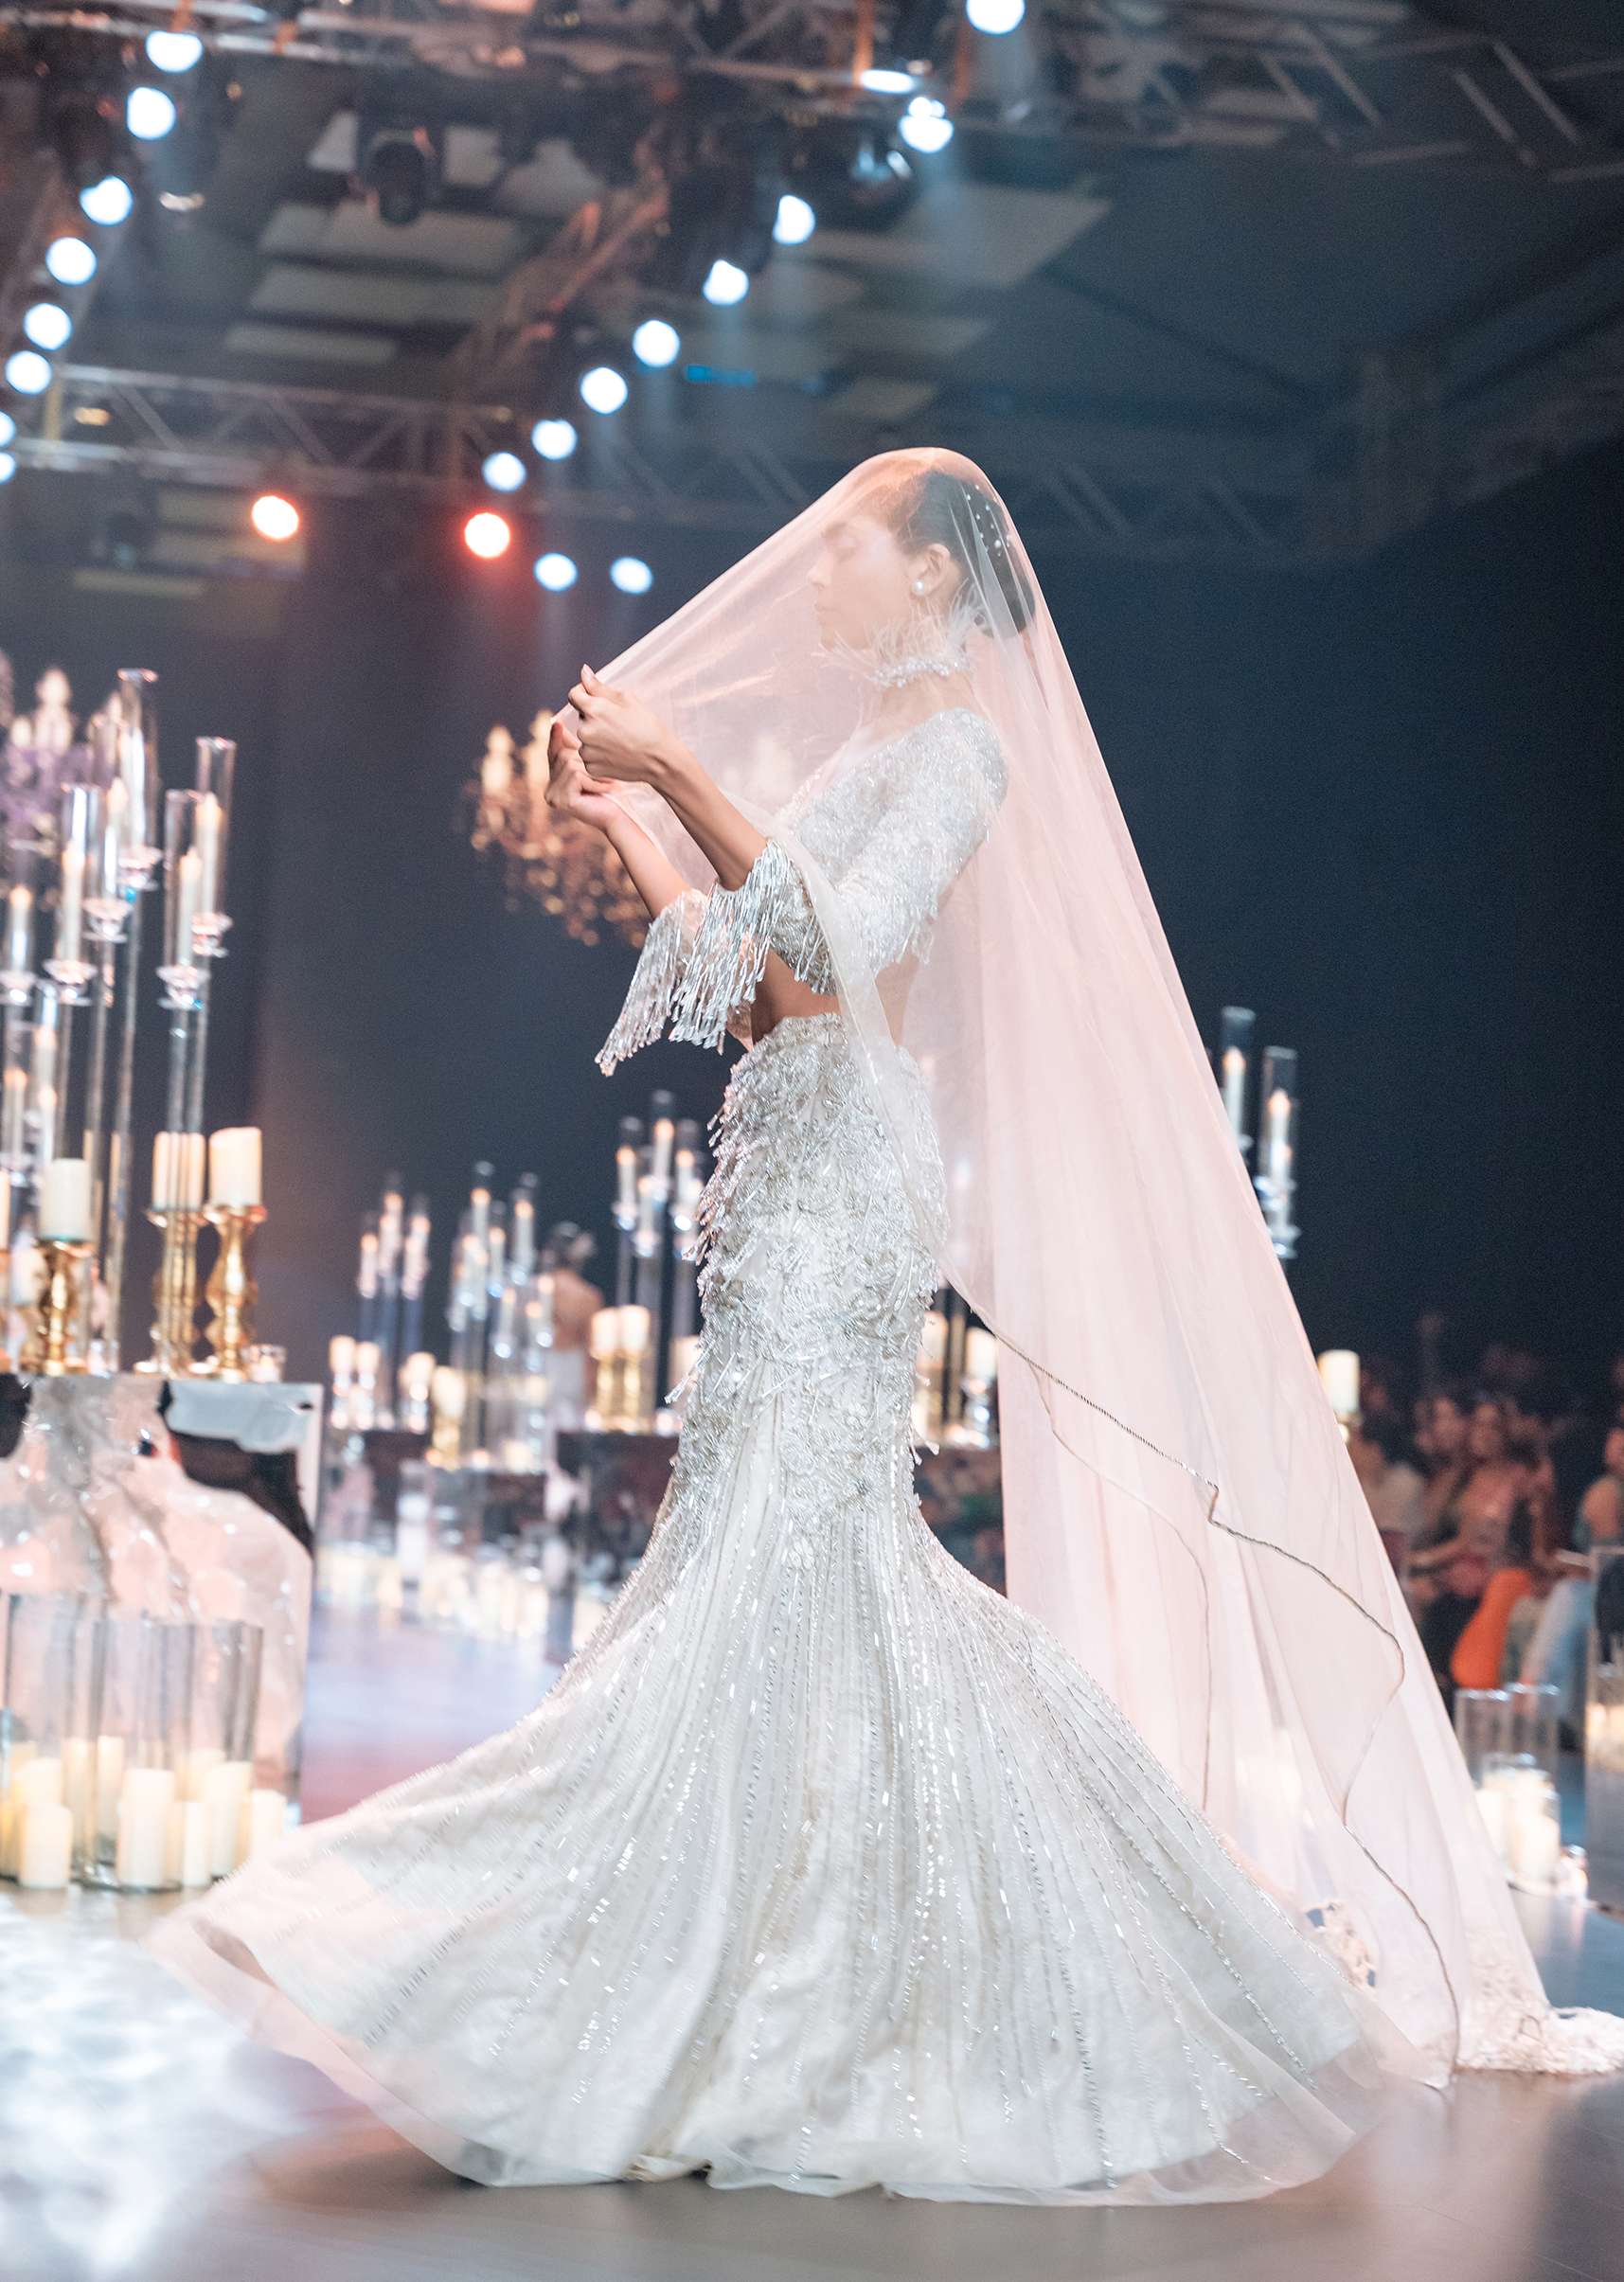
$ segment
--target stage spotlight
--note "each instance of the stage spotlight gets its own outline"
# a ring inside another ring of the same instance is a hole
[[[526,479],[527,471],[522,459],[511,451],[500,450],[488,455],[482,463],[482,478],[489,488],[502,493],[512,493],[522,489]]]
[[[0,485],[9,482],[16,470],[16,461],[9,452],[0,449]]]
[[[140,141],[159,141],[170,134],[175,126],[178,114],[174,99],[163,89],[146,86],[137,86],[131,89],[125,105],[125,123],[131,135]]]
[[[166,29],[155,29],[148,34],[145,44],[146,57],[154,68],[172,74],[183,74],[194,68],[204,55],[204,42],[194,33]]]
[[[1025,16],[1025,0],[966,0],[966,16],[973,28],[988,36],[1005,36],[1018,27]]]
[[[681,350],[680,337],[674,327],[665,320],[651,318],[639,323],[632,337],[632,346],[640,362],[652,368],[663,368],[671,365]]]
[[[531,433],[531,444],[541,456],[550,461],[560,461],[568,457],[576,448],[579,437],[573,423],[563,418],[544,418],[536,422]]]
[[[596,365],[583,372],[579,384],[580,395],[590,409],[604,416],[617,412],[626,402],[629,391],[625,379],[616,369],[608,365]]]
[[[255,498],[250,508],[250,522],[256,532],[266,541],[280,544],[290,541],[298,533],[301,522],[299,510],[293,501],[280,493],[265,492]]]
[[[20,349],[10,354],[4,368],[6,383],[18,394],[31,396],[41,394],[51,383],[51,367],[46,357],[32,349]]]
[[[812,234],[816,225],[816,217],[813,209],[804,198],[793,193],[784,193],[779,199],[774,235],[776,241],[784,245],[797,245],[805,242]]]
[[[9,445],[16,435],[16,424],[12,416],[0,409],[0,448]]]
[[[406,227],[419,220],[437,194],[441,173],[441,148],[436,131],[422,126],[386,127],[373,134],[364,146],[359,180],[383,222],[392,226]]]
[[[907,70],[887,66],[866,68],[860,76],[861,83],[868,92],[898,95],[910,93],[917,85],[916,76]]]
[[[726,259],[719,258],[712,262],[703,287],[704,297],[713,305],[725,307],[735,305],[745,297],[749,290],[750,279],[746,272]]]
[[[652,574],[649,565],[638,558],[624,556],[615,560],[610,568],[610,576],[613,583],[620,592],[630,595],[641,595],[650,591],[653,582]]]
[[[541,555],[534,566],[534,575],[539,584],[550,592],[562,592],[575,585],[578,576],[578,567],[572,559],[565,554],[551,551]]]
[[[98,265],[96,254],[87,242],[76,237],[65,236],[56,240],[48,246],[45,259],[45,266],[53,279],[62,286],[71,288],[85,284],[94,276]]]
[[[472,553],[483,560],[493,561],[505,554],[511,544],[511,527],[505,517],[491,510],[479,510],[469,516],[463,527],[464,543]]]
[[[117,174],[109,174],[80,192],[79,203],[87,219],[103,227],[116,227],[128,219],[134,205],[134,194],[128,183]]]
[[[26,312],[22,320],[24,334],[34,347],[47,352],[56,352],[65,346],[73,331],[72,320],[66,310],[52,301],[32,304]]]
[[[915,96],[899,123],[899,134],[912,149],[925,154],[933,154],[944,149],[954,136],[954,124],[946,116],[944,105],[934,97]]]

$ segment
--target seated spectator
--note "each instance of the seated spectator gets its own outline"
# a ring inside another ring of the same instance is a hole
[[[1482,1599],[1491,1575],[1505,1558],[1511,1521],[1527,1497],[1528,1471],[1510,1452],[1507,1409],[1499,1398],[1485,1393],[1472,1405],[1467,1438],[1465,1477],[1440,1517],[1438,1541],[1411,1553],[1409,1579],[1420,1581],[1427,1596],[1417,1619],[1430,1663],[1447,1695],[1451,1690],[1450,1665],[1456,1643]]]
[[[1520,1506],[1508,1525],[1505,1554],[1490,1576],[1477,1607],[1462,1631],[1451,1656],[1450,1676],[1454,1687],[1484,1689],[1499,1687],[1514,1677],[1539,1605],[1531,1600],[1538,1585],[1533,1560],[1533,1517],[1527,1506]]]
[[[1586,1648],[1596,1599],[1595,1551],[1624,1540],[1624,1414],[1621,1410],[1606,1438],[1603,1473],[1585,1491],[1574,1524],[1570,1552],[1557,1559],[1558,1574],[1521,1662],[1520,1679],[1526,1685],[1553,1685],[1560,1690],[1559,1714],[1569,1746],[1577,1749],[1583,1723]]]
[[[1412,1546],[1419,1542],[1425,1528],[1424,1478],[1404,1455],[1405,1440],[1396,1413],[1380,1412],[1374,1416],[1363,1415],[1349,1430],[1348,1448],[1354,1468],[1394,1568],[1401,1577],[1404,1575]]]

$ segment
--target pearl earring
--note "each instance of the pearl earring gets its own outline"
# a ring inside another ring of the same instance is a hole
[[[922,579],[916,579],[911,589],[917,595],[922,595],[924,591],[924,582]]]

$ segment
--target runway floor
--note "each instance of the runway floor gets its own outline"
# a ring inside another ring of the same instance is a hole
[[[833,2200],[764,2189],[716,2191],[699,2180],[548,2189],[473,2189],[451,2178],[333,2091],[315,2071],[252,2047],[134,1946],[156,1903],[104,1895],[31,1896],[6,1887],[0,1899],[0,2278],[13,2282],[1624,2282],[1624,2077],[1581,2082],[1466,2077],[1448,2095],[1404,2094],[1382,2127],[1326,2179],[1261,2202],[1164,2210],[1073,2211],[921,2202],[870,2191]],[[313,1660],[307,1808],[320,1813],[455,1751],[518,1716],[550,1675],[535,1659],[413,1631],[386,1634],[323,1626]],[[1624,1924],[1575,1905],[1523,1903],[1553,1999],[1624,2007]]]

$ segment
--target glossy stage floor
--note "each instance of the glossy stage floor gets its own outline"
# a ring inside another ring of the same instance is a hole
[[[7,1887],[0,1901],[0,2276],[12,2282],[1407,2282],[1459,2273],[1473,2282],[1624,2282],[1624,2077],[1579,2083],[1468,2077],[1448,2095],[1405,2094],[1383,2127],[1322,2181],[1259,2203],[1094,2212],[927,2202],[869,2192],[840,2198],[711,2189],[701,2181],[484,2191],[458,2184],[337,2094],[312,2069],[252,2048],[134,1946],[155,1904],[96,1895],[29,1896]],[[324,1623],[313,1662],[306,1808],[319,1814],[455,1751],[518,1717],[552,1675],[532,1657],[413,1631],[384,1634]],[[1553,1999],[1624,2007],[1624,1924],[1572,1904],[1524,1904]]]

